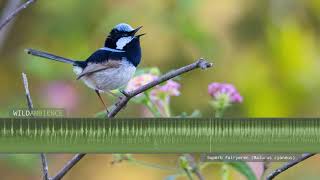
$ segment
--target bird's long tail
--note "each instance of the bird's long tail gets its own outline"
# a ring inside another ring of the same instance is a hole
[[[76,63],[80,61],[76,61],[74,60],[68,59],[58,56],[45,52],[37,50],[31,49],[27,49],[25,50],[28,54],[32,54],[31,55],[40,57],[45,58],[47,59],[56,61],[70,64],[75,65],[76,65],[78,64]]]

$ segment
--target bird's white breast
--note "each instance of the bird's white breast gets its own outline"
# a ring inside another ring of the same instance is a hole
[[[120,88],[121,87],[126,85],[133,76],[135,72],[136,68],[136,67],[126,60],[121,60],[121,65],[117,68],[112,68],[92,73],[93,74],[83,76],[81,79],[87,86],[93,89],[103,91],[108,91]],[[78,67],[75,66],[73,70],[78,75],[82,72],[82,68]]]

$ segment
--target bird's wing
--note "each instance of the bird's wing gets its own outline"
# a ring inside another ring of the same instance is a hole
[[[115,52],[103,50],[98,50],[89,57],[86,62],[87,62],[87,65],[79,75],[78,74],[77,80],[86,75],[89,75],[93,73],[107,69],[114,68],[119,68],[121,64],[121,60],[123,56],[122,52]]]
[[[77,80],[86,75],[89,75],[93,73],[108,69],[115,68],[119,68],[121,64],[121,62],[117,60],[108,60],[108,61],[102,64],[98,63],[100,64],[96,63],[88,64],[84,70],[78,75]]]

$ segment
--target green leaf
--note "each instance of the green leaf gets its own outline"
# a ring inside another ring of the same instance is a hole
[[[189,163],[186,157],[184,156],[180,156],[179,160],[179,164],[180,168],[187,170],[191,169],[190,168]]]
[[[149,72],[154,75],[158,76],[162,74],[161,73],[158,67],[153,67],[149,69]]]
[[[95,115],[96,118],[106,118],[106,111],[101,111],[97,113]]]
[[[244,175],[247,179],[248,180],[257,180],[257,178],[252,170],[248,165],[246,162],[224,162],[227,164],[232,167],[239,172]]]
[[[190,116],[191,117],[202,117],[202,113],[198,110],[194,110]]]

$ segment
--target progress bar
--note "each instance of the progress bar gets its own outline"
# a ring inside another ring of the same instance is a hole
[[[2,118],[0,121],[0,153],[36,153],[40,152],[55,153],[59,152],[64,153],[86,152],[87,153],[159,153],[218,152],[230,153],[239,152],[255,153],[280,152],[320,152],[320,118],[297,118],[293,119],[267,118],[254,119],[246,118],[223,119],[205,118],[164,118],[128,119],[60,118]]]

